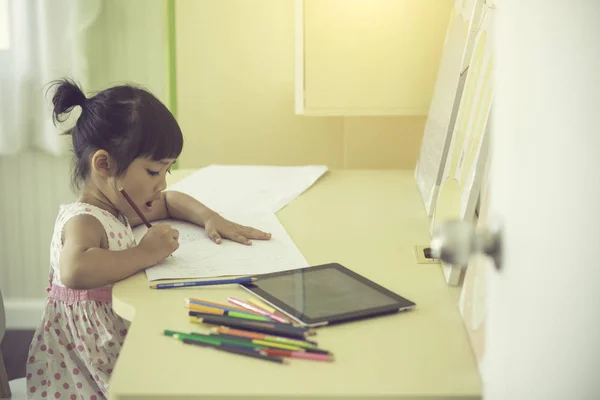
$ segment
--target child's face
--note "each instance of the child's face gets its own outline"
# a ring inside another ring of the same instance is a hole
[[[167,159],[156,161],[146,158],[136,158],[130,165],[123,176],[119,180],[119,187],[124,188],[126,193],[132,198],[138,208],[143,212],[150,212],[153,202],[161,198],[161,192],[166,189],[166,174],[170,172],[171,167],[176,159]],[[124,198],[121,198],[118,205],[119,209],[124,210],[130,210],[130,207]]]

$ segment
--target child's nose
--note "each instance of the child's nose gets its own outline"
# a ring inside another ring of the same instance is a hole
[[[158,184],[158,189],[157,191],[161,192],[165,190],[167,186],[166,179],[166,177],[163,177],[160,181],[159,186]]]

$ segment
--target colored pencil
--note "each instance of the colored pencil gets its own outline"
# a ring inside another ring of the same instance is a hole
[[[253,305],[267,312],[274,313],[275,313],[275,309],[269,305],[256,298],[249,298],[248,303]]]
[[[301,347],[287,344],[257,339],[244,338],[236,336],[224,334],[213,333],[209,336],[225,342],[238,343],[240,342],[245,343],[250,343],[255,344],[257,348],[263,348],[267,347],[286,350],[293,351],[299,351],[303,350]]]
[[[233,345],[241,347],[258,349],[263,348],[273,348],[292,351],[303,351],[300,347],[259,340],[255,340],[226,335],[216,335],[214,334],[208,335],[193,332],[189,334],[183,334],[187,339],[200,341],[204,343],[220,343]]]
[[[218,345],[214,345],[200,342],[188,339],[182,339],[181,341],[186,344],[194,345],[196,346],[207,347],[226,352],[236,354],[281,364],[288,364],[287,360],[280,356],[274,356],[267,354],[265,354],[255,350],[245,349],[225,344]]]
[[[186,333],[175,331],[171,331],[167,330],[164,332],[165,336],[176,336],[181,339],[187,339],[204,343],[216,345],[225,344],[234,345],[239,347],[243,347],[249,349],[254,349],[265,346],[258,345],[253,343],[241,341],[236,341],[224,339],[219,339],[213,336],[209,336],[197,333]]]
[[[216,280],[190,281],[182,282],[167,283],[151,285],[150,288],[155,289],[165,289],[186,287],[203,286],[209,286],[231,284],[242,284],[255,282],[256,278],[248,277],[243,278],[222,279]]]
[[[248,313],[255,315],[259,315],[235,306],[225,305],[204,301],[193,299],[184,299],[185,307],[188,308],[193,305],[194,306],[200,306],[213,308],[223,310],[232,311],[236,311]]]
[[[332,355],[320,354],[292,351],[272,349],[260,349],[259,352],[263,354],[271,356],[275,356],[295,358],[311,360],[320,361],[334,361],[334,357]]]
[[[202,324],[203,323],[214,325],[225,326],[232,328],[257,332],[265,333],[277,336],[289,337],[303,340],[307,331],[296,328],[285,329],[260,321],[255,321],[245,320],[238,318],[234,318],[223,316],[218,316],[190,311],[190,322]]]
[[[234,304],[243,308],[257,313],[266,316],[275,321],[282,323],[288,324],[289,321],[281,317],[274,314],[261,309],[252,305],[242,302],[242,301],[232,297],[229,297],[228,300],[230,303]]]
[[[242,312],[235,310],[226,310],[205,306],[189,304],[188,309],[190,310],[214,315],[227,316],[251,320],[260,321],[271,321],[269,318],[264,316]]]
[[[223,327],[219,327],[212,330],[218,333],[241,337],[270,341],[292,345],[304,348],[313,348],[317,346],[316,342],[312,342],[304,340],[300,340],[283,337],[274,336],[255,332],[233,329]]]
[[[124,197],[139,217],[144,223],[148,229],[152,227],[151,223],[146,219],[146,218],[140,210],[129,196],[125,191],[124,188],[120,188],[120,192]]]
[[[169,330],[165,329],[163,332],[163,335],[166,336],[174,337],[176,334],[180,339],[184,338],[191,339],[193,340],[195,338],[195,334],[190,333],[186,333],[178,331]],[[210,337],[205,340],[206,343],[219,344],[221,344],[219,340],[215,338]]]
[[[287,364],[283,358],[278,356],[273,356],[259,353],[253,348],[247,348],[222,342],[217,340],[210,340],[210,338],[201,338],[178,332],[165,330],[165,335],[174,337],[184,343],[198,346],[215,348],[215,349],[237,354],[279,363],[283,363]]]
[[[279,348],[287,348],[288,350],[301,351],[310,353],[330,355],[333,354],[329,351],[315,347],[306,347],[307,343],[297,340],[289,343],[276,341],[265,339],[259,339],[240,336],[224,333],[216,333],[214,332],[210,334],[215,337],[220,338],[232,340],[242,340],[251,341],[252,343],[263,344],[270,347]]]
[[[305,334],[314,334],[311,330],[305,327],[296,326],[289,324],[284,324],[273,321],[243,321],[241,322],[253,326],[259,326],[266,327],[272,329],[280,329],[286,331],[295,332],[299,332]],[[190,310],[188,313],[191,316],[202,317],[204,313]],[[239,322],[232,317],[220,316],[218,317],[223,319],[224,321],[229,320],[233,322]],[[212,316],[211,314],[206,316]]]
[[[234,305],[227,304],[223,304],[209,301],[195,298],[189,298],[185,300],[185,305],[194,304],[201,305],[211,307],[227,310],[238,311],[249,313],[256,315],[261,315],[250,311]]]
[[[320,349],[318,348],[306,348],[304,350],[308,353],[323,354],[332,355],[330,354],[332,353],[327,350]]]

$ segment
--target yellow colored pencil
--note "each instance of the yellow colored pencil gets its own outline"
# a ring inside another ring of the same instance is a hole
[[[267,322],[271,320],[269,318],[251,313],[248,313],[241,311],[225,310],[208,306],[204,306],[195,304],[190,304],[186,307],[192,312],[196,312],[200,313],[213,315],[218,316],[229,316],[247,320]]]
[[[251,313],[257,315],[261,315],[259,314],[245,309],[236,305],[229,304],[225,304],[214,302],[209,301],[196,298],[190,298],[186,300],[186,305],[191,304],[203,305],[207,307],[213,307],[227,310],[231,309],[248,313]]]
[[[304,351],[304,349],[300,347],[285,344],[271,341],[254,339],[250,341],[255,344],[268,346],[271,347],[289,350],[298,351]]]
[[[267,304],[256,298],[249,298],[247,302],[251,304],[272,314],[273,314],[277,311],[275,309]]]

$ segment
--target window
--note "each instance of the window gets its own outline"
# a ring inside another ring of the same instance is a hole
[[[9,13],[9,9],[8,0],[0,0],[0,51],[9,49],[10,45],[10,37],[9,16],[8,18]]]

